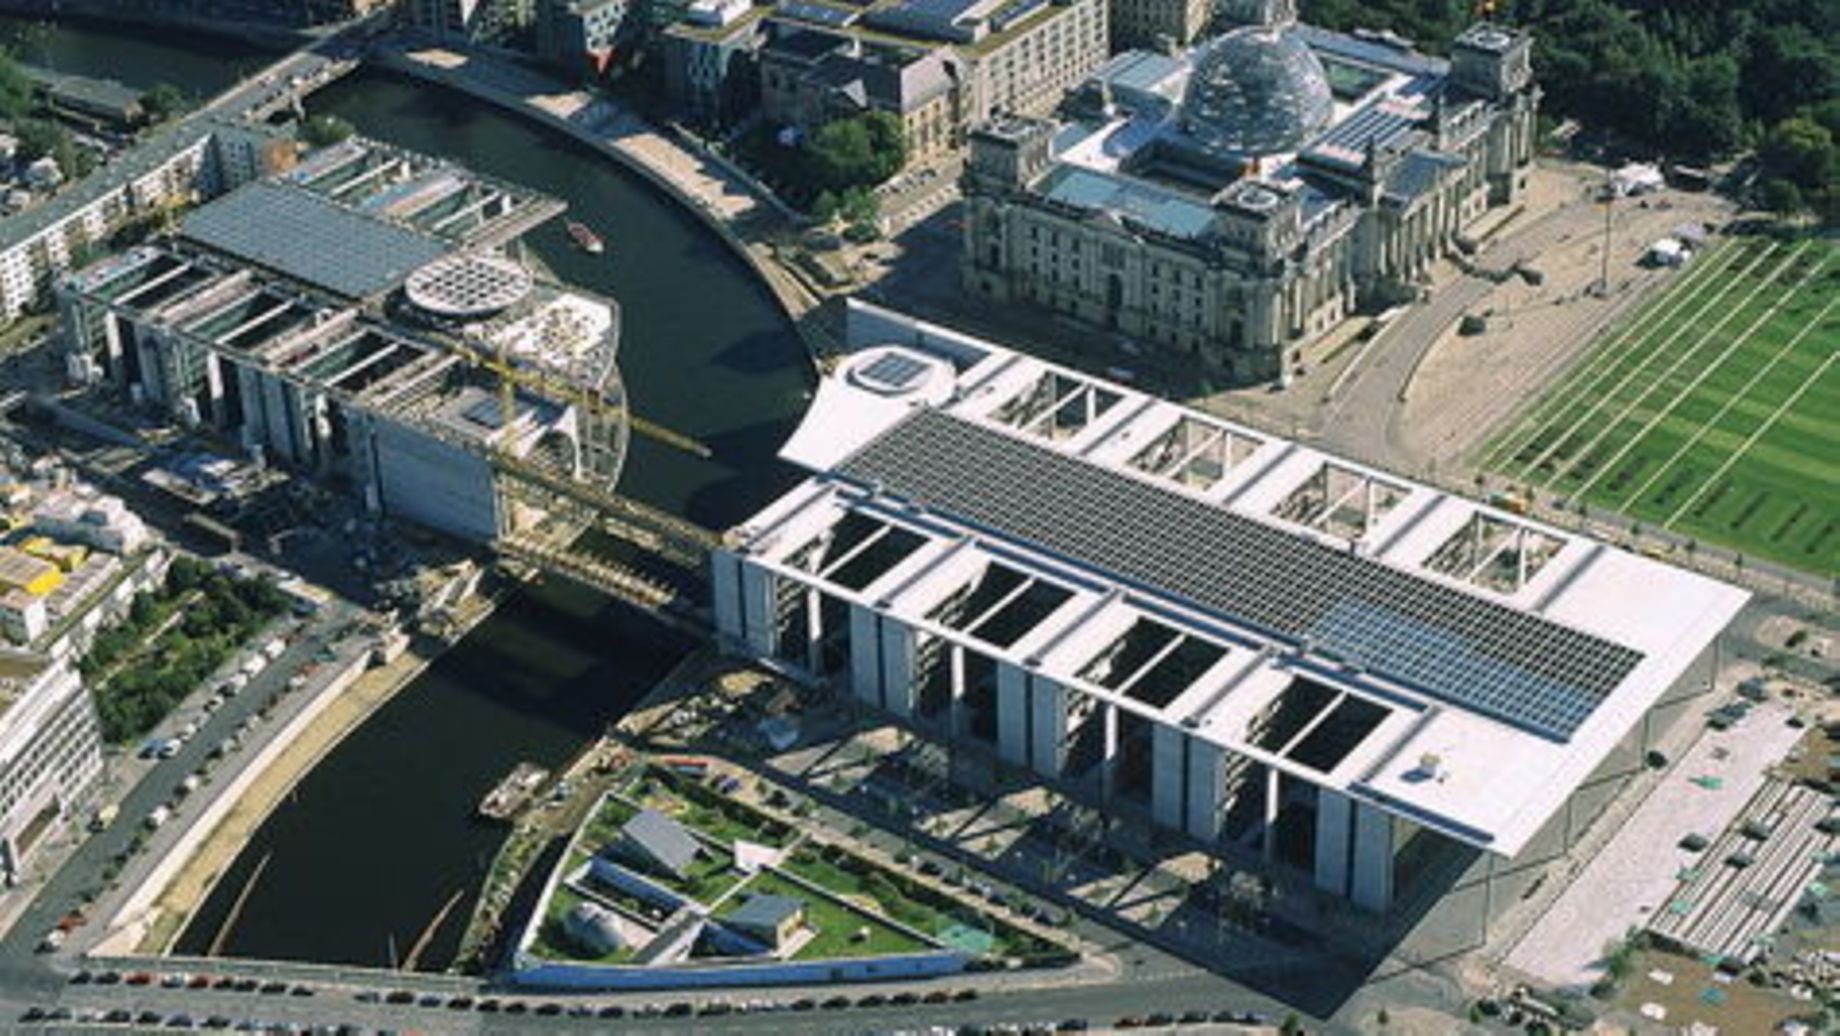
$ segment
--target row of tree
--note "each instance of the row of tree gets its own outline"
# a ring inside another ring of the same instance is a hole
[[[852,230],[852,236],[873,237],[880,206],[872,189],[897,173],[906,163],[907,150],[904,129],[898,116],[884,112],[869,112],[828,121],[794,144],[782,141],[764,126],[743,145],[748,158],[787,200],[808,210],[822,223],[840,219]]]
[[[33,82],[8,51],[0,48],[0,122],[8,127],[19,143],[18,157],[29,162],[48,155],[56,162],[62,175],[68,180],[86,176],[96,165],[96,155],[77,145],[69,130],[43,110],[35,94]],[[159,83],[140,96],[140,103],[148,123],[158,123],[181,114],[188,106],[183,92],[169,83]]]
[[[103,676],[94,693],[103,736],[109,743],[120,743],[145,734],[242,645],[287,608],[287,596],[269,581],[231,577],[194,558],[176,557],[161,590],[136,597],[125,619],[99,634],[78,666],[86,677]]]
[[[1833,214],[1840,163],[1835,141],[1840,135],[1840,0],[1499,0],[1493,18],[1533,31],[1535,63],[1548,111],[1618,133],[1640,149],[1686,162],[1706,162],[1757,147],[1765,187]],[[1333,28],[1367,27],[1394,30],[1433,50],[1442,50],[1476,15],[1468,0],[1316,0],[1303,8],[1306,19]]]

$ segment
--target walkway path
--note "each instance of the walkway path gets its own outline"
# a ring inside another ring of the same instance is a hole
[[[800,334],[816,367],[835,349],[834,336],[817,316],[824,294],[778,256],[781,244],[799,229],[799,216],[744,171],[700,147],[680,131],[664,131],[611,101],[526,68],[475,52],[462,52],[395,38],[375,45],[369,58],[383,67],[452,88],[559,129],[633,171],[680,200],[760,275]]]
[[[1693,832],[1712,840],[1726,827],[1764,783],[1766,766],[1783,756],[1803,732],[1786,724],[1789,712],[1773,705],[1758,709],[1730,731],[1707,731],[1566,885],[1566,890],[1507,956],[1508,965],[1557,986],[1587,986],[1602,976],[1603,947],[1629,930],[1646,926],[1652,913],[1663,906],[1677,884],[1677,870],[1702,861],[1699,856],[1676,847],[1681,838]]]

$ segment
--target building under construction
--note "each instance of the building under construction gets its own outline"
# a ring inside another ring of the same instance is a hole
[[[617,367],[619,312],[614,301],[548,282],[522,262],[521,234],[564,211],[563,202],[434,159],[369,141],[355,140],[321,150],[287,173],[258,181],[192,213],[172,237],[113,256],[65,278],[58,290],[73,381],[114,386],[134,404],[157,408],[185,427],[212,430],[236,441],[249,455],[350,484],[369,508],[486,543],[510,535],[541,517],[540,500],[511,488],[565,479],[608,490],[617,478],[626,447],[625,399]]]

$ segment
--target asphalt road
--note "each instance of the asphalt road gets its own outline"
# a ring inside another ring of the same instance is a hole
[[[154,1011],[167,1018],[182,1013],[201,1023],[212,1016],[271,1025],[351,1024],[372,1029],[420,1029],[447,1032],[528,1031],[606,1033],[609,1020],[534,1013],[542,1005],[601,1007],[618,1003],[630,1011],[646,1003],[660,1008],[679,1003],[766,1001],[788,1005],[803,997],[820,1002],[834,996],[892,995],[906,988],[918,993],[962,988],[965,983],[943,980],[929,985],[863,986],[731,991],[697,994],[652,993],[619,997],[576,997],[504,992],[472,993],[475,1007],[462,1009],[438,1006],[360,1002],[352,988],[317,987],[314,996],[165,989],[159,986],[74,984],[38,1001],[42,1006],[60,1005],[74,1012]],[[621,1019],[616,1026],[621,1033],[738,1033],[771,1028],[808,1033],[910,1032],[933,1026],[1054,1023],[1076,1018],[1104,1028],[1122,1017],[1241,1009],[1232,985],[1214,976],[1198,973],[1112,985],[1087,985],[987,993],[970,1002],[747,1013]],[[526,1008],[518,1014],[480,1012],[475,1005],[482,996]]]
[[[333,643],[333,633],[350,620],[350,609],[338,604],[322,610],[280,656],[223,706],[205,715],[200,704],[214,685],[247,655],[241,653],[168,717],[155,734],[166,733],[194,718],[200,727],[173,758],[152,763],[138,782],[119,796],[120,814],[106,830],[87,837],[56,870],[0,942],[0,988],[8,1000],[31,1000],[64,984],[52,967],[75,970],[72,955],[102,935],[97,925],[117,909],[212,798],[309,699],[311,690],[286,691],[287,680],[306,663],[320,659]],[[103,877],[110,860],[127,850],[134,837],[145,832],[147,814],[169,799],[187,774],[208,766],[208,782],[186,798],[171,820],[149,836],[143,848],[129,859],[113,883]],[[39,955],[35,949],[46,933],[71,909],[79,906],[91,891],[99,895],[84,911],[93,921],[74,932],[57,955]],[[278,696],[280,700],[267,719],[257,722],[242,747],[213,762],[208,755],[240,725]],[[113,782],[139,771],[138,759],[111,759]],[[270,628],[279,632],[294,624],[288,623]],[[123,747],[131,754],[138,745]]]

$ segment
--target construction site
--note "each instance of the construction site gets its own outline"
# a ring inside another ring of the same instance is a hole
[[[604,557],[580,558],[570,552],[584,530],[607,515],[618,536],[650,549],[688,543],[677,558],[692,571],[700,564],[701,531],[613,494],[633,427],[694,453],[700,445],[631,416],[618,366],[620,311],[616,301],[556,283],[524,252],[520,236],[565,210],[561,201],[402,149],[353,138],[190,213],[173,231],[66,277],[56,292],[67,332],[66,374],[77,392],[99,391],[211,439],[230,452],[348,488],[369,513],[417,522],[541,569],[560,569],[644,606],[674,605],[678,589]]]

